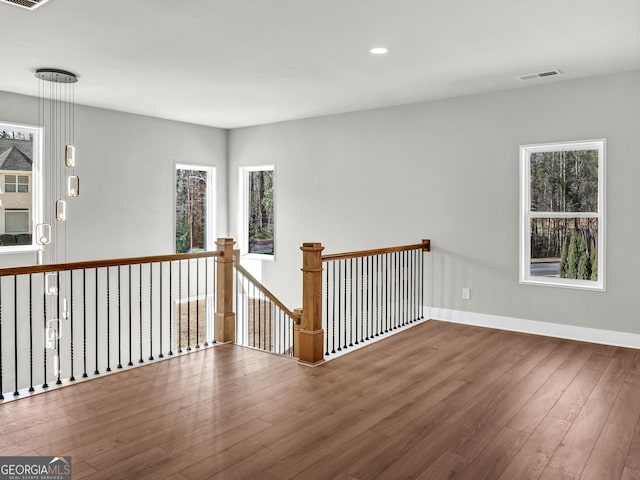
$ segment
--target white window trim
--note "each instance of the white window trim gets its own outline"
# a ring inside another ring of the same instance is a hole
[[[43,246],[37,245],[35,242],[36,225],[43,223],[44,202],[43,181],[43,154],[44,144],[43,140],[44,134],[44,129],[38,126],[10,123],[8,122],[0,122],[0,129],[7,130],[17,130],[33,134],[32,182],[31,184],[32,204],[31,216],[32,226],[32,245],[14,246],[0,246],[0,255],[43,251]]]
[[[275,261],[277,245],[275,241],[275,226],[277,206],[276,195],[276,182],[275,169],[274,165],[261,165],[257,166],[249,166],[239,167],[240,195],[240,213],[239,224],[240,252],[243,258],[267,261]],[[247,222],[249,208],[247,196],[248,188],[248,176],[249,172],[258,171],[267,171],[269,170],[274,171],[273,184],[274,210],[274,255],[251,253],[248,250],[249,243]]]
[[[595,140],[573,141],[525,145],[520,145],[520,269],[520,283],[525,284],[591,290],[605,291],[606,251],[606,210],[605,206],[606,166],[606,139],[593,139]],[[599,152],[598,175],[598,212],[537,212],[533,215],[530,211],[530,175],[529,160],[532,153],[569,150],[579,150],[582,149],[595,149]],[[530,254],[531,250],[530,225],[530,220],[537,217],[551,218],[564,218],[589,217],[598,219],[598,281],[536,276],[530,275]]]
[[[177,176],[177,169],[207,171],[206,199],[205,199],[207,211],[207,222],[206,235],[207,233],[206,248],[207,251],[214,251],[217,249],[216,244],[216,224],[217,218],[216,205],[216,187],[217,183],[216,176],[216,167],[193,164],[175,163],[173,174],[173,224],[172,249],[175,253],[176,235],[176,208],[177,194],[176,190]]]
[[[4,174],[4,179],[2,192],[5,193],[28,194],[32,193],[31,190],[31,183],[28,175],[21,174],[16,171],[13,173],[8,173]],[[16,187],[16,192],[9,192],[7,189],[7,183],[8,185],[7,178],[9,176],[16,176],[16,181],[9,184]],[[27,192],[20,192],[18,187],[26,183],[19,183],[19,177],[23,177],[27,178]]]

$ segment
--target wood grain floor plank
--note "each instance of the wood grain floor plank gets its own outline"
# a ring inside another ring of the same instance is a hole
[[[264,444],[250,455],[238,462],[229,461],[227,467],[212,474],[201,475],[199,470],[194,476],[194,469],[185,470],[186,475],[195,480],[202,479],[208,479],[215,480],[233,478],[251,478],[266,471],[268,467],[272,465],[274,457],[285,451],[290,451],[296,448],[313,449],[316,437],[302,430],[288,433],[268,444]],[[265,475],[271,475],[268,471]]]
[[[455,409],[454,405],[457,403],[451,399],[457,398],[461,391],[467,391],[468,383],[462,380],[452,380],[441,385],[434,390],[433,394],[428,401],[412,402],[405,403],[402,408],[398,408],[394,413],[383,419],[371,428],[388,436],[396,435],[405,430],[418,421],[425,425],[432,421],[435,422],[444,419]]]
[[[640,416],[640,375],[628,374],[626,380],[622,386],[613,406],[607,422],[623,426],[631,424],[636,424]]]
[[[570,422],[549,417],[547,417],[542,422],[538,428],[533,432],[527,441],[507,467],[498,480],[525,479],[529,479],[534,480],[540,477],[549,460],[569,428]]]
[[[541,341],[533,336],[527,336],[525,343],[518,347],[518,351],[513,351],[512,355],[522,354],[522,358],[511,367],[507,372],[517,378],[521,379],[530,372],[544,360],[555,348],[557,340],[553,339],[546,339]]]
[[[423,472],[416,480],[428,480],[432,479],[453,480],[458,479],[467,465],[467,459],[451,452],[444,452],[439,458],[430,465],[428,469]]]
[[[332,478],[341,474],[347,474],[347,470],[364,457],[368,455],[382,445],[389,441],[389,437],[373,430],[368,430],[354,438],[349,448],[337,448],[333,451],[310,466],[290,478],[297,480],[324,480],[328,478]],[[283,479],[289,478],[285,475],[279,475],[278,478]]]
[[[157,463],[146,468],[144,472],[138,472],[136,480],[153,480],[178,473],[190,478],[185,471],[193,467],[197,470],[195,475],[206,476],[207,472],[201,473],[207,464],[206,459],[221,452],[235,448],[244,441],[251,438],[272,427],[272,425],[256,420],[250,420],[224,432],[219,432],[214,428],[209,428],[210,434],[197,437],[195,435],[181,442],[175,438],[161,444],[165,457]],[[212,469],[211,474],[215,473],[217,469]],[[220,465],[220,469],[227,467]]]
[[[625,467],[622,474],[621,480],[640,480],[640,471],[638,470],[631,469],[627,467]]]
[[[337,451],[349,448],[354,439],[383,419],[397,411],[398,407],[391,403],[383,403],[374,407],[365,417],[359,417],[351,422],[347,422],[331,436],[323,435],[317,438],[311,449],[304,445],[289,449],[290,454],[285,456],[279,455],[277,460],[271,459],[270,465],[263,469],[279,478],[290,478],[298,474],[316,463],[322,463],[323,459],[330,457]]]
[[[509,423],[509,427],[529,433],[533,432],[544,418],[549,412],[564,392],[571,380],[558,376],[552,375],[538,390],[514,417]]]
[[[584,368],[604,372],[611,360],[619,349],[619,347],[604,345],[591,345],[591,352],[592,352],[587,361]]]
[[[357,478],[353,476],[343,472],[342,473],[333,478],[333,480],[361,480]]]
[[[490,480],[498,478],[529,437],[528,433],[509,428],[503,428],[495,438],[491,440],[483,450],[467,467],[457,478],[460,480]],[[435,476],[433,478],[439,478]]]
[[[625,464],[629,469],[640,471],[640,422],[637,422],[635,429],[634,434],[629,450]]]
[[[621,355],[618,351],[613,357],[590,395],[594,398],[603,400],[609,403],[613,403],[615,401],[627,375],[629,373],[631,364],[630,360],[635,356],[635,352],[629,352],[625,350],[620,350],[620,352],[625,352]]]
[[[74,480],[80,480],[88,477],[93,474],[97,472],[97,470],[84,461],[79,461],[81,462],[74,461],[72,456],[72,476]]]
[[[578,477],[558,469],[547,466],[543,471],[541,477],[540,475],[539,480],[577,480]]]
[[[500,395],[491,402],[478,406],[473,412],[473,417],[461,424],[465,430],[448,450],[463,456],[470,460],[474,459],[482,450],[509,422],[513,417],[531,397],[529,393],[517,391],[510,391],[504,395]]]
[[[568,344],[563,342],[559,344],[545,357],[527,374],[514,387],[513,389],[529,393],[535,394],[542,386],[556,371],[576,349],[577,344]]]
[[[192,480],[205,479],[232,467],[241,462],[249,462],[251,457],[286,437],[290,441],[295,440],[295,443],[306,442],[313,439],[314,435],[300,428],[295,418],[290,418],[288,420],[261,430],[256,434],[248,436],[241,441],[216,449],[213,454],[211,450],[205,451],[201,448],[190,449],[186,454],[179,454],[191,460],[191,466],[179,471]],[[203,454],[202,458],[194,462],[194,455],[199,453]],[[221,436],[220,441],[225,442],[225,436]]]
[[[86,477],[94,480],[110,480],[122,478],[138,478],[140,474],[161,461],[166,457],[166,452],[157,447],[148,450],[142,451],[132,456],[121,462],[115,463],[108,467],[102,470],[98,470]],[[92,466],[88,460],[89,465]]]
[[[617,479],[621,477],[630,445],[632,440],[633,432],[633,428],[606,423],[602,431],[580,478],[582,480],[592,480]]]
[[[550,461],[549,466],[578,477],[582,472],[589,458],[611,409],[609,403],[595,399],[589,399],[573,423]]]
[[[438,423],[431,428],[413,428],[411,432],[404,435],[391,438],[383,443],[376,449],[356,462],[345,471],[363,480],[385,479],[394,480],[402,478],[410,478],[417,472],[424,472],[441,455],[448,449],[463,431],[461,427],[442,423]]]
[[[602,371],[585,367],[577,375],[567,388],[551,410],[548,415],[552,417],[564,420],[571,421],[578,415],[584,404],[589,397],[594,387],[602,375]]]

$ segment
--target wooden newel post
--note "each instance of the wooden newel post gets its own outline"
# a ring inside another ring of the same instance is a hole
[[[302,309],[296,309],[293,311],[294,315],[293,336],[293,344],[294,348],[293,357],[300,359],[300,333],[302,314]]]
[[[323,352],[324,332],[322,328],[322,254],[324,247],[319,243],[304,243],[301,249],[303,253],[303,299],[302,316],[299,334],[299,361],[308,364],[316,364],[324,361]]]
[[[234,240],[230,238],[218,238],[216,242],[218,250],[222,252],[222,257],[216,257],[216,273],[217,277],[216,296],[215,331],[215,341],[221,343],[228,342],[235,343],[235,314],[233,310],[233,274],[234,252],[233,250]]]

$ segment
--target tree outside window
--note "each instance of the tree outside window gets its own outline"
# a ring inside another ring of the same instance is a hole
[[[209,250],[211,246],[212,239],[209,231],[212,223],[210,217],[212,213],[210,205],[211,196],[209,191],[213,173],[211,168],[181,165],[176,165],[175,216],[175,243],[176,253],[186,253]]]
[[[521,147],[522,176],[521,201],[522,206],[521,233],[521,282],[587,288],[604,289],[603,245],[604,241],[604,140],[593,141],[543,145],[530,145]]]
[[[243,195],[244,214],[243,225],[245,236],[244,242],[245,252],[249,254],[273,256],[275,251],[274,238],[274,171],[272,166],[265,167],[252,167],[243,169],[243,178],[244,182]]]

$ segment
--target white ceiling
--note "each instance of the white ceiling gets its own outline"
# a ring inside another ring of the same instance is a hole
[[[38,83],[33,74],[37,68],[50,67],[71,70],[81,78],[75,89],[77,103],[225,128],[253,125],[512,88],[621,71],[640,69],[640,0],[104,0],[51,0],[33,12],[0,2],[0,90],[35,95]],[[520,82],[515,76],[560,68],[563,77]],[[378,44],[390,47],[386,57],[371,56],[367,49]]]

